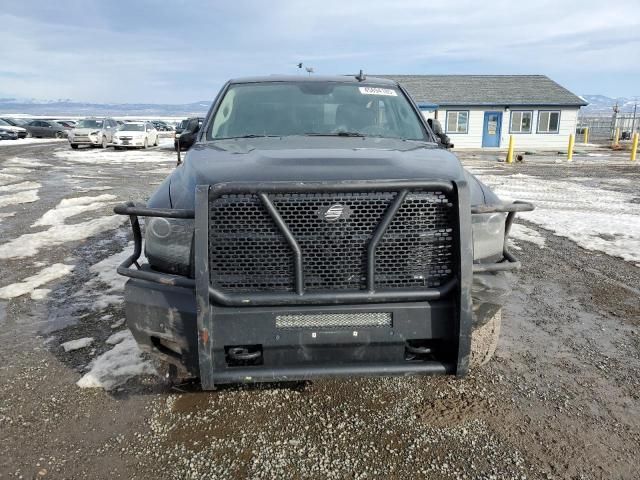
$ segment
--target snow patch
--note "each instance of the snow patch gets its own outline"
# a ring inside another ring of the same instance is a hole
[[[27,138],[22,139],[14,140],[0,140],[0,146],[20,146],[30,144],[41,143],[64,142],[68,142],[68,139],[49,139]]]
[[[22,178],[15,175],[11,175],[6,173],[0,173],[0,185],[4,185],[16,182],[22,180]]]
[[[16,212],[0,212],[0,223],[2,223],[3,219],[7,218],[12,217],[14,216]]]
[[[85,348],[91,345],[94,341],[94,337],[86,337],[80,339],[72,340],[61,344],[61,347],[66,351],[64,352],[69,352]]]
[[[599,251],[636,263],[640,260],[640,204],[632,202],[634,195],[593,187],[573,182],[539,178],[519,174],[510,176],[490,175],[481,175],[480,179],[492,188],[496,194],[504,200],[523,200],[532,202],[536,207],[534,211],[521,214],[523,218],[553,232],[557,235],[568,238],[586,249]]]
[[[535,230],[520,224],[514,223],[511,228],[509,235],[513,239],[524,241],[538,245],[541,248],[545,248],[546,242],[545,237]]]
[[[143,359],[139,348],[132,334],[126,329],[127,335],[121,341],[110,350],[101,355],[92,361],[89,365],[90,370],[77,382],[77,386],[81,388],[102,388],[106,390],[111,390],[123,384],[128,380],[138,375],[147,374],[157,374],[150,362]]]
[[[57,263],[45,268],[36,274],[26,278],[20,282],[0,288],[0,298],[5,299],[12,299],[32,292],[38,287],[69,274],[74,268],[74,266]]]
[[[35,289],[31,292],[31,296],[30,294],[32,300],[42,300],[48,296],[48,295],[51,291],[51,289]]]
[[[0,208],[5,207],[11,205],[15,205],[34,202],[39,199],[38,194],[38,190],[27,190],[8,195],[0,196]]]
[[[65,220],[69,218],[85,212],[97,210],[108,205],[108,202],[117,198],[116,196],[107,194],[91,197],[79,197],[61,200],[55,209],[47,211],[38,221],[33,224],[34,227],[46,225],[51,226],[60,225],[64,224]]]
[[[110,345],[116,345],[120,343],[126,339],[132,333],[127,329],[116,332],[116,333],[112,334],[112,335],[104,342]]]
[[[26,182],[15,183],[3,186],[0,186],[0,192],[16,192],[26,190],[31,190],[38,189],[42,186],[40,183],[29,181],[24,181]]]
[[[25,234],[0,246],[0,259],[7,258],[23,258],[35,255],[44,247],[53,247],[69,242],[82,240],[111,229],[117,228],[126,221],[126,217],[115,215],[105,216],[74,224],[66,224],[65,221],[69,218],[84,212],[96,210],[109,205],[107,201],[115,199],[113,195],[106,194],[94,197],[81,197],[62,200],[54,209],[45,213],[33,226],[51,226],[46,230],[35,233]]]

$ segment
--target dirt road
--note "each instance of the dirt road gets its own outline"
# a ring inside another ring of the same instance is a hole
[[[142,152],[70,151],[64,143],[41,145],[0,148],[0,186],[22,185],[0,191],[0,198],[12,196],[0,209],[0,288],[6,298],[0,300],[0,478],[399,478],[636,479],[640,468],[640,263],[585,249],[573,240],[555,235],[535,223],[522,220],[516,247],[525,267],[517,276],[513,296],[504,311],[502,337],[495,361],[464,379],[415,377],[330,380],[200,392],[192,384],[170,391],[151,375],[136,376],[111,392],[76,387],[90,361],[113,347],[104,341],[124,327],[120,294],[112,278],[102,277],[91,266],[127,249],[127,226],[110,218],[113,203],[129,199],[143,201],[174,166],[173,152],[162,148]],[[545,159],[512,166],[498,165],[490,155],[464,155],[465,164],[492,183],[520,177],[606,191],[631,204],[640,202],[640,169],[609,159],[600,163],[578,157],[571,167]],[[66,353],[60,344],[88,336],[94,339],[91,346]],[[52,265],[68,266],[53,271],[54,280],[42,284],[42,271]]]

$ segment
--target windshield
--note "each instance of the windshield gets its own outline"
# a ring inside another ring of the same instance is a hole
[[[103,124],[103,120],[88,119],[84,119],[79,121],[78,122],[75,126],[75,128],[98,128],[98,129],[102,128]]]
[[[144,131],[144,125],[142,124],[128,123],[123,125],[122,125],[117,129],[120,131]]]
[[[0,126],[12,126],[12,125],[5,121],[1,119],[0,120]]]
[[[322,135],[351,136],[366,136],[429,141],[428,137],[420,122],[416,112],[412,108],[403,93],[396,88],[379,87],[333,82],[274,82],[270,83],[240,84],[230,86],[218,108],[207,136],[209,140],[255,136]]]

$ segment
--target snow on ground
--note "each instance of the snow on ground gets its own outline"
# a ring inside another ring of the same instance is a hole
[[[68,139],[57,139],[49,138],[45,139],[31,138],[23,138],[25,139],[11,140],[0,140],[0,146],[20,146],[30,144],[46,143],[57,142],[68,142]]]
[[[175,156],[167,154],[163,144],[170,142],[171,148],[173,148],[173,139],[160,139],[161,148],[140,149],[121,151],[117,151],[113,148],[105,149],[61,150],[53,153],[59,158],[65,161],[84,164],[113,164],[146,163],[157,164],[167,162],[175,162]],[[159,156],[159,150],[165,152]]]
[[[2,223],[3,219],[7,218],[12,217],[14,216],[16,212],[0,212],[0,223]]]
[[[41,248],[57,246],[69,242],[83,240],[95,235],[118,227],[127,220],[125,216],[113,215],[100,217],[74,224],[65,223],[68,218],[88,211],[92,211],[109,205],[109,200],[113,200],[115,196],[106,194],[94,197],[81,197],[69,199],[64,199],[52,210],[45,213],[33,226],[51,226],[46,230],[34,233],[25,234],[0,246],[0,259],[29,257],[37,254]]]
[[[5,185],[16,182],[17,182],[23,179],[22,178],[15,175],[13,175],[6,173],[0,173],[0,185]]]
[[[52,167],[53,165],[34,159],[17,157],[13,157],[13,158],[6,160],[3,164],[4,167],[25,168],[23,169],[33,168],[48,167]]]
[[[127,338],[131,334],[129,330],[125,329],[117,332],[111,335],[105,342],[105,343],[110,345],[114,345],[118,344]]]
[[[89,365],[89,370],[76,384],[81,388],[103,388],[106,390],[111,390],[123,384],[129,379],[135,376],[145,374],[156,374],[155,370],[149,361],[143,359],[139,348],[133,336],[130,331],[125,330],[126,334],[123,334],[119,342],[110,350],[101,355],[92,361]]]
[[[36,274],[28,277],[20,282],[16,283],[0,288],[0,299],[12,299],[32,292],[39,287],[54,280],[58,279],[70,273],[74,268],[74,266],[57,263],[45,268]]]
[[[559,236],[569,238],[584,248],[599,251],[633,262],[640,262],[640,204],[631,202],[635,198],[629,194],[599,188],[569,181],[563,181],[518,174],[510,176],[490,175],[480,175],[479,178],[486,183],[504,200],[522,200],[531,202],[537,207],[534,211],[520,214],[523,219],[535,223]]]
[[[60,345],[66,351],[64,352],[69,352],[85,348],[91,345],[94,341],[94,337],[87,337],[65,342]]]
[[[33,203],[39,199],[38,190],[27,190],[18,192],[8,195],[0,195],[0,208],[2,208],[11,205],[15,205],[27,203]]]
[[[104,194],[99,196],[91,197],[87,196],[64,199],[60,201],[56,208],[48,211],[37,221],[33,225],[34,227],[39,226],[49,226],[62,225],[68,218],[90,211],[97,210],[106,206],[118,197],[110,194]]]
[[[8,185],[0,186],[0,193],[10,192],[10,193],[19,191],[39,189],[42,185],[40,183],[29,181],[25,181],[23,182],[10,184]]]
[[[95,309],[102,310],[110,305],[122,303],[122,294],[127,278],[117,273],[117,267],[133,253],[133,242],[129,242],[127,246],[123,250],[112,255],[93,265],[89,268],[90,272],[97,276],[90,280],[78,294],[84,296],[98,293],[98,298],[94,301],[93,306]],[[140,260],[144,260],[144,255],[142,255]]]
[[[545,237],[535,230],[520,224],[514,223],[511,228],[509,236],[512,239],[524,241],[538,245],[540,248],[544,248],[546,243]]]

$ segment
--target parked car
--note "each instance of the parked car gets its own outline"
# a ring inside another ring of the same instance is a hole
[[[136,251],[117,270],[130,278],[125,285],[125,309],[128,326],[141,348],[153,357],[170,378],[197,377],[205,390],[226,383],[297,380],[328,376],[461,374],[490,360],[496,347],[501,319],[501,308],[514,282],[504,275],[520,265],[508,249],[507,237],[516,212],[534,208],[526,203],[505,203],[463,167],[454,154],[441,147],[417,106],[400,85],[389,79],[365,78],[362,73],[356,77],[269,77],[232,80],[224,86],[183,161],[157,189],[145,206],[119,205],[114,212],[130,217]],[[144,249],[138,216],[145,216]],[[137,265],[143,250],[149,264]]]
[[[196,140],[198,132],[204,120],[202,117],[194,117],[186,120],[186,124],[180,133],[176,132],[174,139],[174,149],[177,151],[179,147],[181,151],[185,151],[189,150]]]
[[[136,147],[146,149],[149,145],[157,146],[159,143],[158,131],[151,122],[127,122],[119,127],[113,137],[113,144],[116,149]]]
[[[176,136],[182,133],[186,127],[189,121],[189,118],[181,120],[176,126],[175,129],[175,134]]]
[[[32,120],[24,126],[30,136],[38,138],[66,138],[70,129],[56,122],[48,120]]]
[[[18,139],[18,135],[15,131],[2,129],[2,127],[0,127],[0,140],[16,140]]]
[[[117,129],[117,124],[115,120],[109,117],[99,118],[92,117],[80,120],[72,130],[69,135],[69,140],[71,148],[76,149],[81,145],[105,148],[113,141],[113,136]]]
[[[0,118],[0,129],[16,133],[16,138],[25,138],[27,135],[27,130],[22,127],[14,125]]]
[[[2,117],[1,119],[6,122],[13,126],[22,127],[27,124],[30,120],[21,119],[8,117]]]
[[[67,120],[54,120],[58,123],[59,123],[64,126],[72,129],[75,128],[76,124],[76,122],[75,121]]]
[[[173,129],[170,125],[163,121],[158,120],[150,122],[156,127],[157,131],[172,131]]]

